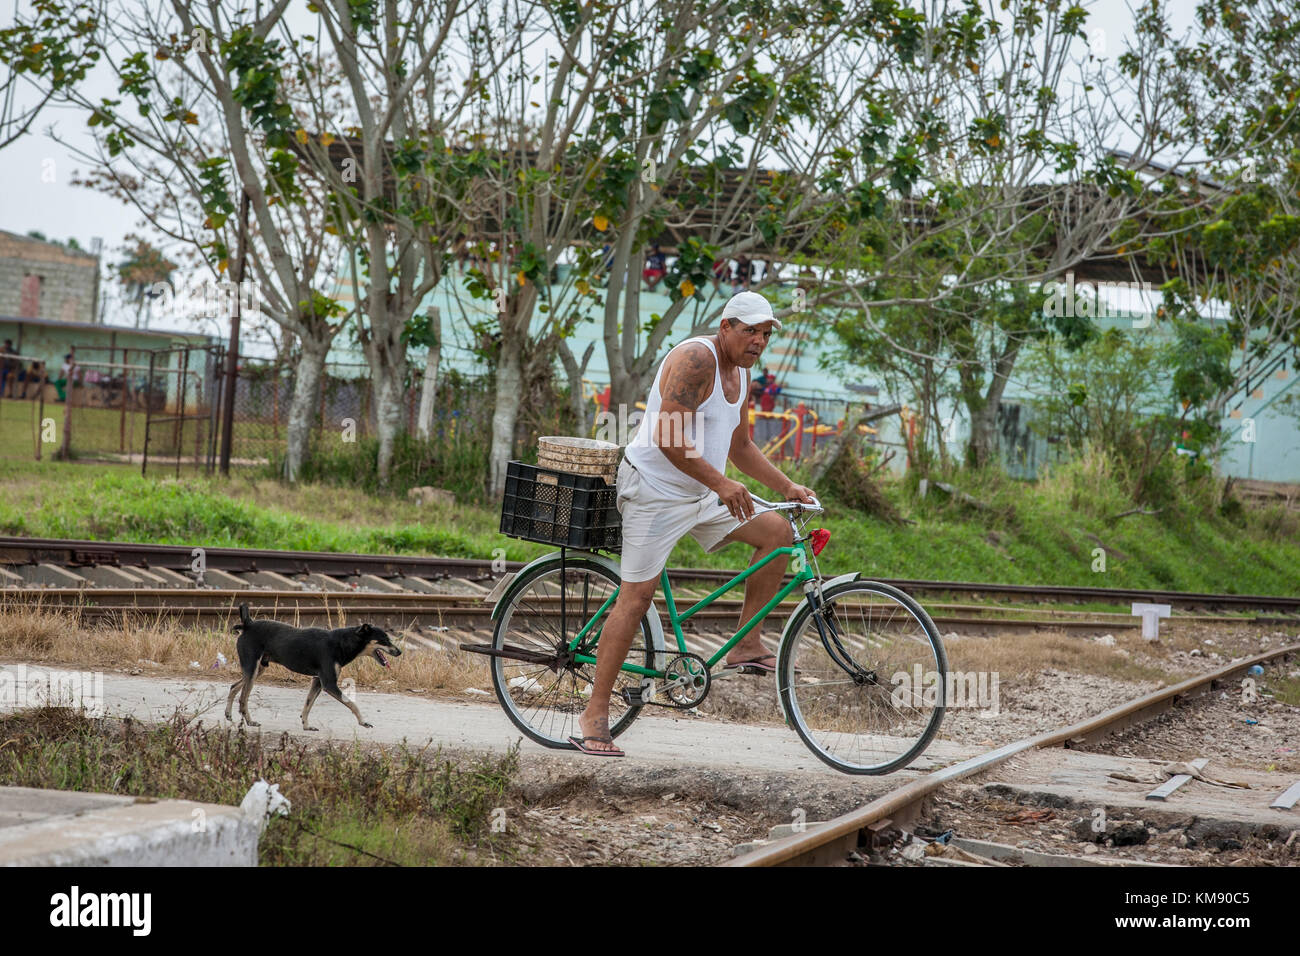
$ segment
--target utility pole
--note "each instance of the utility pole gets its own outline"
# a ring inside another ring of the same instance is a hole
[[[238,250],[234,277],[235,291],[231,322],[231,328],[226,367],[226,386],[223,395],[222,430],[219,464],[220,475],[229,476],[229,471],[233,437],[233,422],[237,374],[243,283],[246,263],[249,199],[246,189],[241,192],[240,221],[238,240]]]

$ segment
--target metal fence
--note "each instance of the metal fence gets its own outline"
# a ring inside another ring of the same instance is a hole
[[[283,456],[287,440],[289,408],[296,384],[296,364],[240,357],[234,406],[232,464],[267,463]],[[343,433],[358,441],[375,436],[377,424],[374,390],[368,365],[330,363],[321,377],[316,401],[312,404],[311,450],[336,443]],[[431,434],[436,438],[448,438],[464,431],[490,428],[490,415],[482,379],[451,371],[439,376],[434,398]],[[415,434],[422,387],[422,371],[411,367],[402,400],[403,415],[407,431]]]
[[[170,457],[177,465],[210,466],[215,422],[212,399],[219,387],[218,349],[200,346],[150,350],[76,345],[72,360],[57,370],[27,368],[20,384],[11,375],[0,401],[0,453],[8,457],[53,457],[143,463],[147,455]]]
[[[60,457],[139,464],[143,470],[213,470],[217,464],[227,351],[220,344],[151,350],[76,346],[72,368],[29,382],[15,395],[13,384],[0,399],[0,455],[11,457]],[[296,362],[245,356],[239,357],[234,398],[231,461],[235,466],[266,465],[283,458],[288,436],[289,412],[297,375]],[[361,442],[376,433],[374,390],[367,365],[330,363],[322,376],[311,409],[310,454],[337,448],[341,435]],[[851,407],[842,401],[820,395],[783,394],[784,408],[770,414],[756,412],[754,435],[774,459],[806,459],[837,434]],[[443,445],[453,438],[457,445],[486,444],[491,428],[492,399],[485,379],[447,370],[439,378],[433,405],[432,437]],[[521,396],[519,447],[529,447],[536,433],[550,434],[562,426],[563,400],[539,395]],[[424,369],[412,364],[401,403],[408,433],[416,432]]]

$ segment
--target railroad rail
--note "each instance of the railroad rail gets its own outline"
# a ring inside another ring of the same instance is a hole
[[[752,867],[787,865],[820,865],[843,860],[850,851],[856,850],[871,828],[889,820],[896,825],[917,818],[923,801],[944,786],[990,770],[1028,750],[1050,747],[1082,748],[1106,736],[1147,721],[1172,708],[1180,700],[1218,689],[1217,685],[1245,673],[1255,665],[1300,652],[1300,644],[1292,644],[1231,663],[1213,671],[1151,693],[1074,724],[1010,743],[935,771],[876,798],[860,808],[800,833],[784,837],[727,862],[725,866]]]
[[[247,603],[255,616],[293,615],[303,625],[336,623],[342,614],[364,617],[381,626],[401,629],[430,621],[469,627],[488,626],[492,608],[486,596],[408,591],[206,588],[39,587],[0,589],[0,606],[34,607],[72,612],[89,622],[132,614],[223,622],[240,603]],[[1051,629],[1087,633],[1138,629],[1142,624],[1130,614],[934,603],[926,605],[936,626],[977,634],[1000,630]],[[739,599],[720,599],[692,617],[698,622],[734,623],[743,605]],[[1180,614],[1178,621],[1241,624],[1277,623],[1269,617]],[[772,619],[781,624],[801,601],[792,596],[772,611]],[[549,606],[558,614],[559,599],[540,597],[533,600],[543,614]]]
[[[371,575],[385,580],[396,577],[488,581],[498,573],[518,570],[522,562],[494,563],[490,560],[406,555],[382,555],[212,547],[202,547],[207,568],[230,573],[322,574],[333,577]],[[1142,589],[940,581],[904,578],[875,578],[911,593],[937,593],[995,595],[1037,601],[1119,603],[1134,601],[1169,604],[1180,608],[1263,610],[1300,615],[1300,596],[1197,593]],[[0,567],[48,564],[61,567],[135,567],[187,573],[195,559],[190,546],[0,536]],[[734,572],[717,569],[673,568],[668,575],[675,581],[723,582],[730,579]]]

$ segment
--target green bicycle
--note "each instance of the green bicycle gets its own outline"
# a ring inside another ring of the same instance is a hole
[[[799,587],[804,597],[788,616],[777,652],[776,678],[778,699],[784,720],[822,761],[849,774],[885,774],[904,767],[921,754],[937,733],[945,710],[947,658],[937,630],[927,613],[908,595],[889,585],[861,580],[858,572],[823,580],[816,562],[830,535],[824,528],[803,533],[810,516],[824,512],[820,504],[773,503],[754,497],[757,505],[781,513],[791,522],[794,544],[778,549],[684,611],[678,611],[666,568],[660,580],[676,650],[668,649],[655,605],[647,613],[613,690],[610,712],[610,734],[623,734],[647,705],[687,710],[699,706],[722,673],[714,671],[733,646]],[[495,692],[509,719],[534,742],[555,749],[574,749],[567,737],[580,733],[576,724],[591,692],[601,628],[619,593],[619,566],[614,559],[592,552],[563,549],[527,564],[510,579],[493,609],[494,631],[491,645],[461,645],[465,650],[489,655]],[[688,650],[682,625],[769,562],[790,557],[792,575],[770,602],[707,659]]]

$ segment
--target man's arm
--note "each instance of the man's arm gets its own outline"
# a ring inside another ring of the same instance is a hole
[[[787,500],[811,503],[813,493],[811,489],[795,483],[785,475],[765,457],[749,435],[748,424],[742,412],[742,422],[734,432],[728,456],[739,470],[764,484]]]
[[[710,394],[714,383],[716,363],[712,352],[703,344],[695,343],[679,350],[666,360],[661,383],[661,417],[654,423],[653,440],[673,466],[718,494],[719,498],[738,519],[746,520],[754,515],[753,500],[744,485],[725,476],[706,461],[686,436],[686,423],[692,421],[697,409]]]

